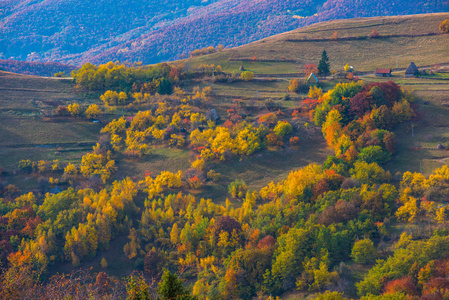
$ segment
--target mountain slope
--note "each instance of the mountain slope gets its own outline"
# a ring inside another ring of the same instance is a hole
[[[10,58],[33,61],[56,61],[75,64],[90,61],[98,63],[116,59],[152,63],[179,58],[181,54],[186,54],[195,49],[208,46],[222,44],[227,47],[239,46],[272,35],[294,29],[298,27],[329,19],[384,15],[410,14],[445,11],[449,6],[449,0],[399,0],[393,3],[382,0],[360,0],[356,1],[342,0],[306,0],[301,2],[293,0],[280,1],[274,0],[180,0],[147,1],[137,0],[122,1],[102,0],[97,1],[53,0],[5,0],[0,3],[0,50],[4,58]]]

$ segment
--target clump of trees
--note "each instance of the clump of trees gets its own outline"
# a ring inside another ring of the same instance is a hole
[[[290,80],[289,84],[288,89],[290,92],[299,93],[307,93],[309,90],[309,86],[304,79],[295,79],[297,78]]]
[[[224,50],[224,46],[222,45],[218,45],[216,48],[212,46],[206,47],[200,49],[196,49],[191,52],[190,52],[189,56],[192,57],[200,56],[214,53],[223,51]]]
[[[109,62],[106,64],[101,64],[98,66],[88,63],[84,64],[81,68],[72,72],[72,76],[79,87],[92,90],[130,91],[132,87],[151,83],[155,80],[160,82],[166,80],[176,81],[177,80],[184,75],[185,71],[183,65],[171,65],[164,63],[155,66],[141,67],[135,67],[117,63]]]
[[[314,116],[315,124],[322,126],[322,131],[329,146],[335,150],[336,156],[345,155],[347,162],[357,158],[368,163],[385,163],[395,151],[394,142],[394,134],[390,130],[399,123],[410,119],[414,114],[409,102],[414,99],[398,87],[395,83],[390,81],[385,83],[363,84],[353,82],[349,83],[337,84],[335,88],[322,96],[322,102],[314,109]]]

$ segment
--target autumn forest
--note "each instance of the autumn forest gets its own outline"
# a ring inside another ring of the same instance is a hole
[[[0,166],[0,299],[337,299],[447,299],[449,295],[449,211],[447,207],[449,191],[449,169],[442,154],[447,146],[446,125],[447,62],[436,62],[407,78],[405,68],[396,68],[391,78],[379,78],[371,70],[353,70],[352,61],[336,61],[332,47],[321,50],[313,61],[296,65],[297,73],[285,77],[253,71],[266,66],[256,59],[241,61],[239,70],[228,71],[232,67],[201,61],[203,56],[227,54],[225,48],[194,51],[193,58],[153,65],[115,61],[102,64],[86,63],[72,71],[64,65],[49,64],[45,70],[60,70],[51,78],[30,77],[1,72],[2,94],[0,116],[2,123],[2,148]],[[16,144],[7,122],[31,122],[25,138]],[[449,23],[439,16],[435,35],[447,40]],[[370,29],[366,40],[377,42],[385,33]],[[424,162],[424,158],[414,158],[426,149],[434,155]],[[49,89],[28,86],[43,79]],[[30,108],[19,107],[17,94]],[[55,138],[45,133],[62,128]]]

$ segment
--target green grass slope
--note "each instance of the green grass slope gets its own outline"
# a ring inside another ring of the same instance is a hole
[[[100,124],[74,119],[69,121],[51,117],[51,113],[60,105],[67,105],[74,102],[84,103],[90,101],[84,99],[83,95],[75,91],[74,86],[71,80],[63,79],[46,78],[22,75],[6,72],[0,72],[0,146],[1,166],[7,170],[15,169],[20,159],[43,159],[50,160],[55,159],[70,160],[80,155],[82,151],[90,150],[92,144],[98,140],[98,135],[101,128]],[[59,147],[63,150],[72,150],[64,153],[56,152]]]

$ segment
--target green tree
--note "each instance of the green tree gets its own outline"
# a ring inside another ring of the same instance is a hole
[[[285,121],[278,121],[278,122],[273,131],[274,131],[275,134],[282,137],[291,133],[292,133],[293,129],[291,124],[289,122]]]
[[[374,163],[382,164],[390,160],[392,158],[391,157],[390,153],[382,149],[382,147],[375,145],[377,146],[371,146],[363,148],[358,155],[358,160],[360,161],[364,161],[370,164],[376,162]]]
[[[348,299],[343,296],[343,295],[344,294],[336,291],[333,292],[327,291],[323,293],[321,293],[315,294],[315,300],[341,300]]]
[[[176,275],[171,273],[170,271],[165,269],[161,279],[158,286],[157,291],[162,300],[172,300],[177,299],[188,300],[192,300],[196,298],[190,296],[188,291],[183,288],[182,282]]]
[[[371,184],[381,184],[385,182],[389,181],[391,176],[389,172],[387,172],[375,162],[369,164],[364,161],[356,161],[354,164],[354,168],[350,170],[350,174],[356,179],[362,183]]]
[[[237,179],[236,180],[230,183],[228,187],[228,191],[232,196],[234,198],[243,198],[247,190],[247,186],[245,182],[243,180]]]
[[[372,241],[370,239],[366,238],[361,240],[356,241],[353,247],[351,252],[351,256],[354,260],[356,263],[365,264],[372,262],[376,257],[377,253]]]
[[[159,84],[157,90],[158,93],[162,95],[165,94],[172,94],[173,90],[173,88],[172,84],[168,79],[164,77],[159,80]]]
[[[329,59],[325,50],[323,50],[318,66],[319,75],[326,76],[330,74],[330,68]]]

